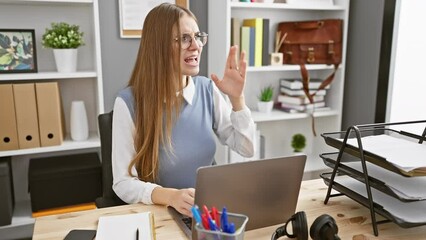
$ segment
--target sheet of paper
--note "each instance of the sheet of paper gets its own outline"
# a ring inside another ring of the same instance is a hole
[[[400,138],[394,137],[387,135],[376,135],[372,136],[362,137],[362,141],[363,149],[370,152],[380,156],[384,158],[391,163],[397,167],[406,171],[411,171],[417,168],[426,168],[426,144],[420,144],[413,142]],[[348,144],[353,146],[358,147],[357,138],[352,138],[347,141]]]
[[[373,188],[371,188],[374,202],[381,205],[387,211],[392,214],[395,218],[399,218],[408,223],[426,223],[426,214],[424,214],[426,211],[426,201],[402,202],[395,198],[376,190]],[[335,181],[340,184],[365,197],[367,197],[366,189],[366,185],[350,177],[346,176],[336,176]]]
[[[152,214],[151,212],[144,212],[142,213],[138,213],[121,215],[111,216],[104,216],[100,217],[98,223],[98,227],[96,236],[96,240],[136,240],[136,232],[139,228],[139,240],[149,240],[154,239],[155,232],[154,231],[154,226]]]
[[[121,4],[122,28],[126,30],[141,30],[144,21],[147,15],[151,9],[160,4],[166,2],[171,3],[175,3],[175,0],[142,0],[144,1],[138,0],[121,0]]]
[[[377,179],[381,181],[395,193],[399,196],[405,199],[422,200],[426,199],[426,191],[419,191],[419,186],[426,186],[426,177],[405,177],[396,173],[387,170],[383,168],[368,162],[366,162],[367,167],[368,175]],[[344,164],[363,173],[362,169],[361,162],[349,162]]]

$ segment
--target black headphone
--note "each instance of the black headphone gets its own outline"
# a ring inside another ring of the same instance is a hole
[[[307,220],[305,212],[301,211],[296,213],[289,219],[287,221],[284,226],[282,226],[276,229],[271,238],[271,240],[275,240],[283,236],[286,236],[290,238],[295,238],[298,240],[308,240],[308,231]],[[309,232],[310,235],[313,240],[340,240],[337,234],[338,232],[338,228],[334,218],[327,214],[323,214],[315,219],[315,220],[311,226]],[[292,234],[287,233],[287,226],[289,222],[291,222],[292,228]]]

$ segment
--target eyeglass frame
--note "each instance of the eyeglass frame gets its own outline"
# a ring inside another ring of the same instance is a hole
[[[192,44],[194,39],[196,41],[198,46],[201,47],[205,46],[207,44],[208,38],[208,34],[205,32],[193,32],[191,33],[184,33],[179,37],[174,38],[175,41],[179,41],[180,39],[180,44],[182,49],[185,50],[189,48]],[[190,44],[186,47],[185,48],[183,43],[182,45],[182,40],[184,36],[189,36],[190,38],[189,42],[184,44]],[[197,40],[196,37],[200,39],[200,37],[204,37],[206,39],[204,44],[201,40]]]

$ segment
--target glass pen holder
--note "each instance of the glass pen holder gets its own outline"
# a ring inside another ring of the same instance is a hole
[[[228,222],[231,223],[231,222],[235,224],[235,232],[231,234],[232,233],[228,233],[221,231],[216,231],[208,230],[204,229],[202,225],[198,224],[195,225],[195,229],[197,233],[197,239],[200,240],[243,240],[244,236],[245,228],[249,218],[245,215],[232,213],[227,213],[228,217]],[[219,220],[221,216],[221,212],[219,212]]]

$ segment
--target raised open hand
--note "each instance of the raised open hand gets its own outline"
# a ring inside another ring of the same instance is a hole
[[[245,59],[245,53],[243,50],[241,53],[239,63],[237,63],[237,58],[238,46],[232,46],[229,52],[226,63],[225,68],[223,79],[219,79],[216,74],[212,74],[211,77],[214,82],[219,89],[224,93],[230,97],[232,102],[232,98],[240,98],[243,96],[243,92],[246,79],[246,73],[247,63]]]

